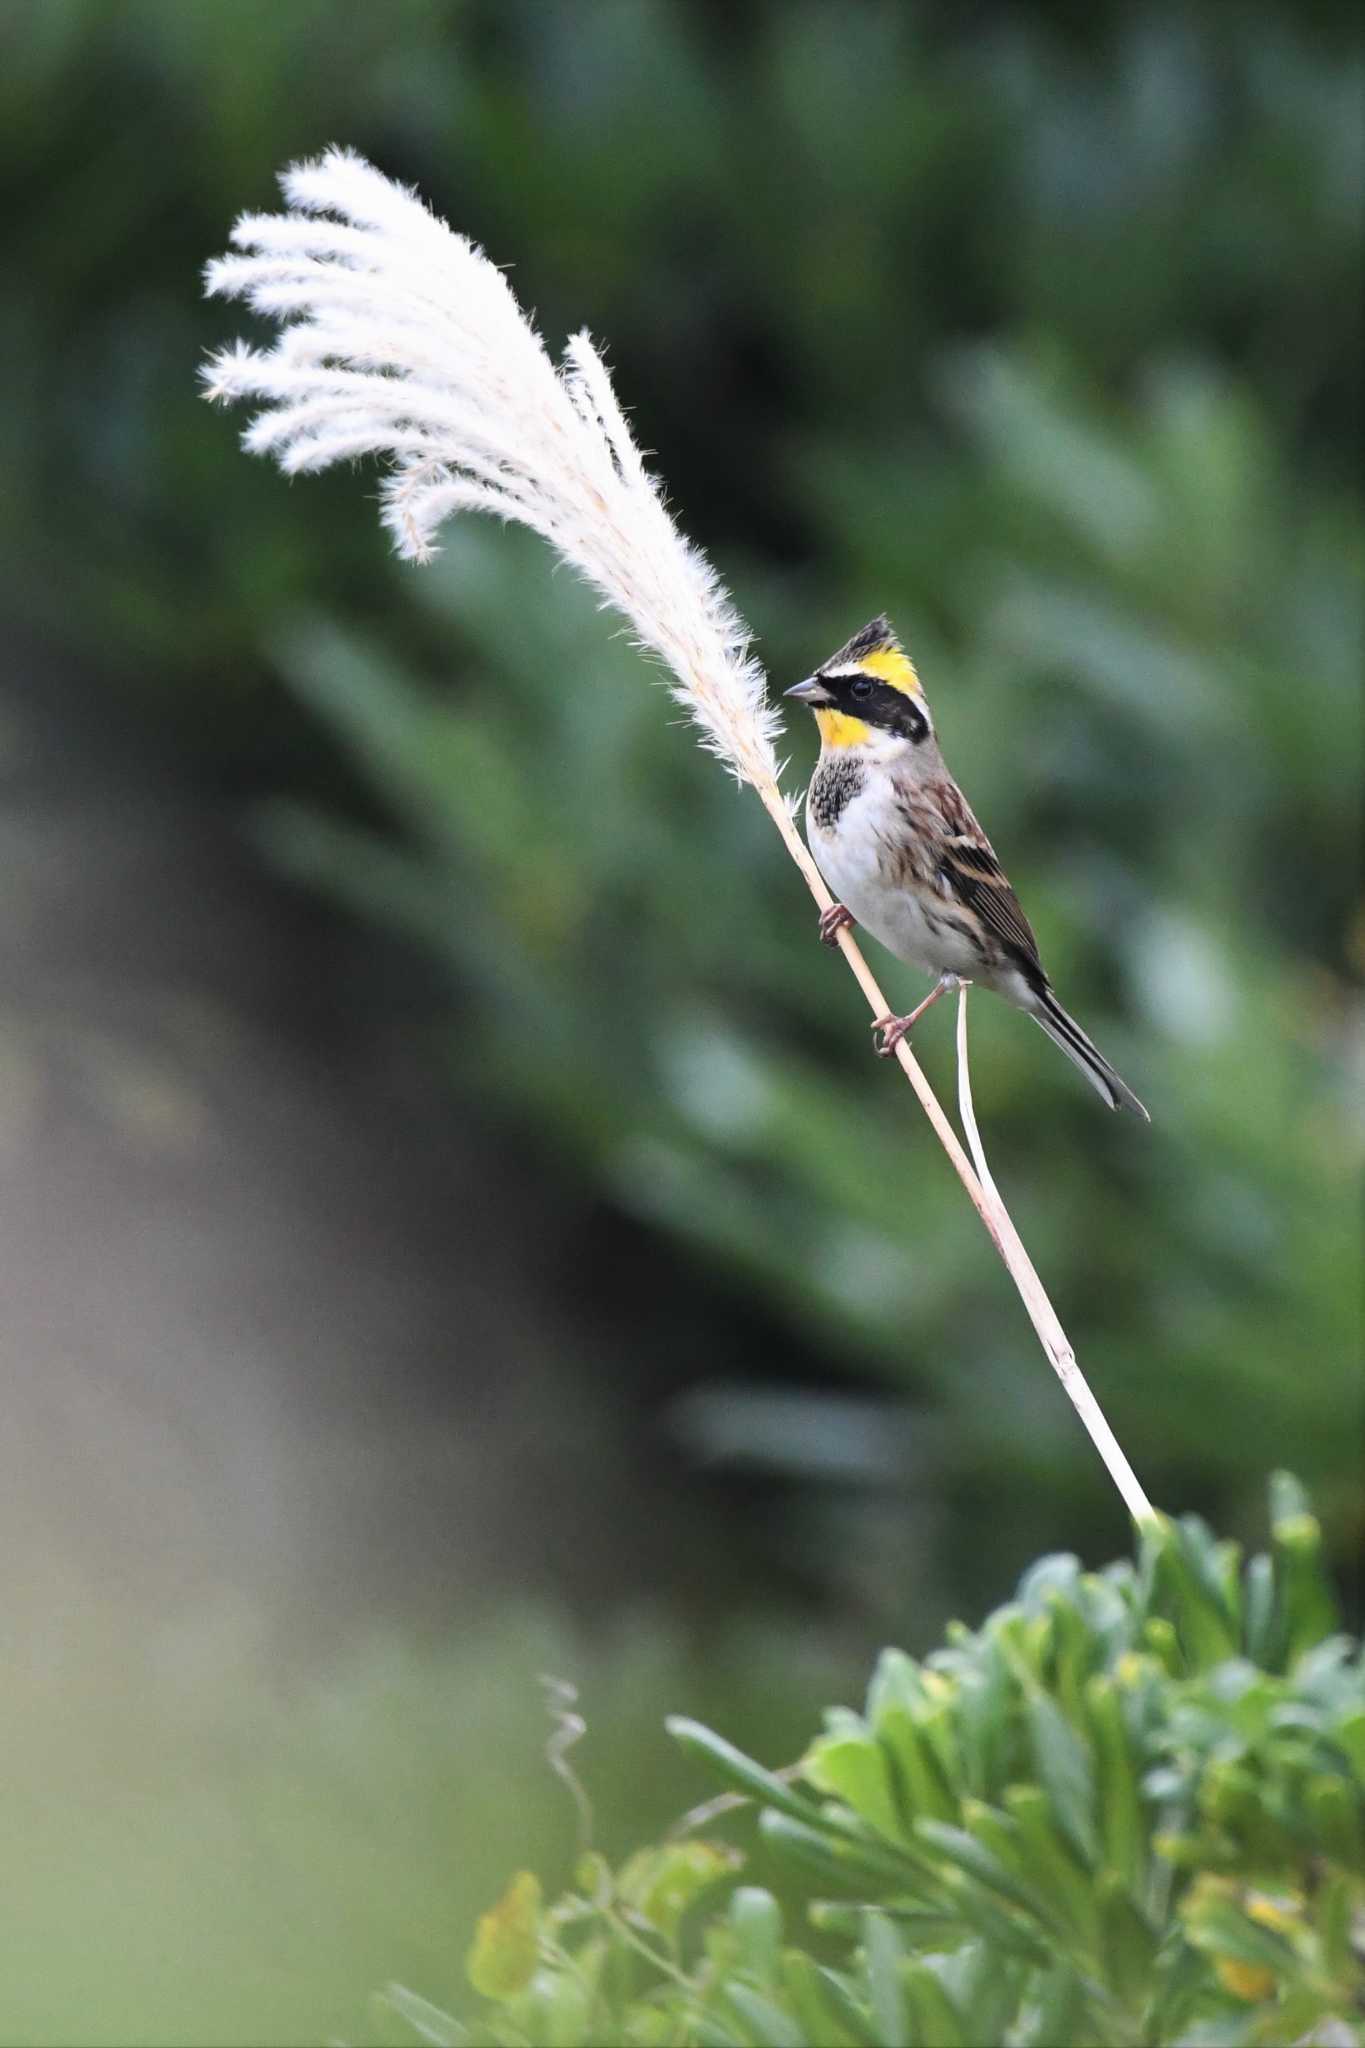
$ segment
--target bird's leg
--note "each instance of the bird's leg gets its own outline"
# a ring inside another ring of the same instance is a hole
[[[952,973],[944,973],[928,995],[909,1014],[902,1016],[889,1015],[875,1021],[870,1028],[883,1034],[881,1042],[876,1049],[880,1057],[887,1058],[892,1056],[897,1045],[907,1037],[919,1019],[940,997],[962,986],[962,978]]]
[[[837,948],[839,930],[854,927],[856,920],[844,905],[836,902],[820,912],[819,920],[819,936],[822,943],[832,948]]]

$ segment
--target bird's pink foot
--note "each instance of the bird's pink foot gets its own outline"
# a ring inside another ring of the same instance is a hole
[[[898,1044],[908,1037],[918,1017],[919,1011],[902,1016],[888,1015],[874,1021],[871,1027],[874,1032],[883,1034],[875,1050],[880,1058],[891,1058]]]
[[[840,903],[834,903],[819,914],[819,936],[822,943],[832,948],[837,947],[839,930],[853,927],[856,921],[846,907]]]
[[[942,996],[963,985],[960,977],[952,974],[944,974],[931,992],[909,1014],[902,1016],[890,1015],[874,1021],[871,1028],[883,1036],[876,1049],[880,1057],[887,1058],[893,1055],[897,1046],[907,1037],[922,1015]]]

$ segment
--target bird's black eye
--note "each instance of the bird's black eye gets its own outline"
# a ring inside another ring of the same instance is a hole
[[[851,689],[852,696],[858,699],[866,699],[872,694],[873,686],[872,682],[867,676],[860,676],[852,682]]]

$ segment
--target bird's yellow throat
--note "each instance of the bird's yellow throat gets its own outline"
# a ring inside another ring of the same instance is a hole
[[[870,736],[871,728],[863,721],[826,707],[815,707],[814,713],[823,748],[838,749],[862,745]]]

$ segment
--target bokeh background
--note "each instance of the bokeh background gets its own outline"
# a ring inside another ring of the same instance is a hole
[[[1153,1108],[1152,1130],[1107,1115],[1040,1035],[988,1001],[974,1005],[975,1095],[998,1178],[1118,1433],[1155,1498],[1254,1539],[1269,1467],[1289,1464],[1314,1488],[1348,1597],[1364,1532],[1359,1205],[1365,1037],[1360,859],[1362,34],[1358,9],[1321,3],[903,6],[665,0],[31,0],[6,14],[0,151],[11,248],[3,305],[0,1108],[4,1818],[0,2036],[8,2042],[369,2039],[366,1995],[390,1977],[456,2003],[471,1919],[520,1863],[563,1874],[575,1846],[573,1805],[547,1763],[546,1673],[578,1686],[597,1840],[616,1853],[700,1794],[659,1732],[666,1709],[696,1714],[781,1763],[887,1638],[924,1650],[951,1614],[980,1615],[1040,1549],[1124,1550],[1124,1517],[1039,1355],[1020,1307],[903,1084],[869,1056],[865,1016],[762,812],[701,755],[638,659],[525,537],[466,525],[427,571],[388,559],[365,472],[285,484],[196,395],[200,354],[248,322],[198,289],[236,211],[272,205],[276,169],[335,140],[360,148],[505,262],[553,349],[579,324],[603,337],[642,439],[786,683],[884,606],[920,662],[951,760],[1004,854],[1064,996]],[[924,1064],[952,1095],[947,1012],[920,1034]],[[793,785],[810,771],[813,733],[790,731]]]

